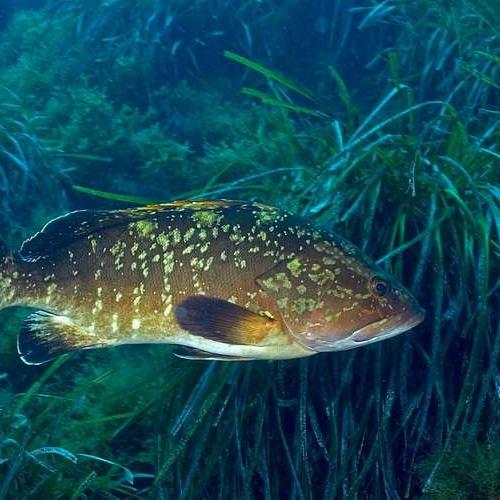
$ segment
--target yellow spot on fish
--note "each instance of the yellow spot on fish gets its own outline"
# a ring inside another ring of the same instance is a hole
[[[113,333],[116,333],[118,330],[118,314],[116,313],[115,312],[112,316],[111,328]]]
[[[134,330],[138,330],[140,328],[141,324],[141,320],[136,318],[135,317],[132,321],[132,329]]]
[[[184,242],[188,242],[190,238],[194,235],[195,231],[196,230],[192,227],[185,232],[185,233],[183,238]]]
[[[174,228],[172,232],[172,238],[175,244],[176,244],[180,243],[181,239],[181,234],[179,229],[178,228]]]
[[[323,304],[322,302],[316,302],[316,300],[309,298],[310,299],[302,298],[294,300],[292,305],[292,309],[300,315],[306,312],[310,312],[315,310],[321,308]]]
[[[234,263],[236,268],[243,269],[246,267],[246,260],[244,259],[235,259]]]
[[[299,259],[294,259],[288,263],[287,266],[291,273],[294,277],[298,277],[301,273],[302,272],[301,263]]]
[[[101,311],[103,309],[103,305],[102,300],[96,300],[95,305],[94,303],[94,307],[92,310],[92,314],[94,315]]]
[[[343,311],[346,312],[354,310],[359,304],[358,302],[354,302],[348,306],[343,307]]]
[[[158,224],[154,222],[146,220],[142,220],[134,223],[130,224],[130,227],[136,230],[138,234],[142,237],[146,237],[150,235],[154,230],[158,228]]]
[[[172,251],[168,252],[166,252],[163,256],[164,278],[166,279],[171,272],[173,271],[174,267],[174,255]]]
[[[204,267],[203,268],[204,271],[208,271],[209,270],[214,259],[214,257],[212,256],[207,259],[207,260]]]
[[[270,319],[274,320],[275,318],[270,311],[266,310],[260,310],[259,313],[260,316],[266,317]]]
[[[164,251],[166,251],[169,245],[169,242],[167,236],[164,234],[166,233],[162,233],[157,236],[157,241],[160,245]]]
[[[286,309],[288,306],[288,297],[282,297],[284,298],[280,298],[277,300],[277,304],[280,309]]]
[[[264,206],[262,209],[255,212],[256,221],[257,225],[268,223],[272,221],[275,221],[278,213],[278,209],[271,207]]]
[[[218,222],[222,219],[222,215],[218,214],[215,210],[198,210],[192,213],[192,218],[194,221],[206,226],[211,226]]]
[[[337,262],[338,261],[334,258],[328,256],[324,256],[326,257],[323,257],[322,262],[326,265],[335,265]]]
[[[232,229],[232,233],[229,235],[229,239],[234,242],[238,245],[244,242],[245,240],[245,236],[241,233],[239,225],[235,225]]]
[[[111,254],[115,257],[114,263],[116,271],[117,270],[118,271],[124,267],[122,260],[124,258],[124,254],[126,246],[126,242],[124,241],[117,241],[110,249]]]
[[[280,283],[284,288],[291,289],[292,287],[292,285],[288,277],[285,273],[277,273],[276,276],[276,281]]]

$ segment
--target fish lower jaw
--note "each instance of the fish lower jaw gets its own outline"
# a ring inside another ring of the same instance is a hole
[[[377,342],[391,338],[401,333],[403,333],[399,331],[391,332],[386,334],[374,337],[373,338],[361,341],[356,341],[353,337],[356,335],[354,334],[347,338],[341,339],[330,345],[328,350],[335,351],[339,351],[348,350],[360,347]]]
[[[407,330],[407,328],[396,328],[381,335],[377,335],[367,339],[361,340],[356,340],[357,331],[347,337],[332,341],[323,341],[316,338],[314,347],[310,347],[317,352],[330,352],[350,350],[394,337]]]

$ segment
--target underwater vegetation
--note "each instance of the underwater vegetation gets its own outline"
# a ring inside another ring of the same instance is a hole
[[[410,288],[427,312],[427,320],[412,332],[364,349],[294,361],[237,363],[191,362],[174,358],[167,346],[129,346],[62,357],[46,366],[26,367],[18,360],[15,337],[28,310],[2,310],[0,330],[0,498],[416,498],[498,498],[498,445],[500,438],[500,125],[500,3],[485,1],[327,1],[242,2],[236,10],[232,1],[50,1],[42,9],[15,12],[0,35],[0,219],[3,237],[15,244],[51,217],[72,208],[113,207],[183,198],[234,198],[256,200],[302,213],[351,240]]]
[[[474,444],[464,441],[458,441],[446,454],[446,458],[436,475],[432,485],[429,489],[429,498],[457,498],[494,499],[498,498],[500,490],[500,450],[498,441],[485,444]],[[419,464],[423,474],[428,474],[434,467],[437,458],[434,453]]]

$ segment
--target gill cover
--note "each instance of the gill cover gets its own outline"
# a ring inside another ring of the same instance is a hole
[[[268,271],[257,277],[256,282],[262,291],[273,298],[292,337],[303,346],[313,349],[317,344],[316,340],[324,326],[325,308],[324,294],[326,290],[331,289],[335,281],[335,272],[325,267],[320,260],[302,257],[298,257],[293,259],[282,261]]]

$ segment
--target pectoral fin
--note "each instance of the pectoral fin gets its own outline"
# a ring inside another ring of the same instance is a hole
[[[243,307],[221,299],[200,295],[195,295],[187,298],[178,305],[175,310],[176,320],[181,328],[194,335],[229,344],[248,345],[255,345],[264,339],[269,333],[275,322],[270,318],[262,316]]]
[[[98,347],[104,344],[99,343],[97,337],[91,334],[84,328],[74,323],[65,316],[60,316],[43,311],[38,311],[28,316],[24,322],[18,337],[18,351],[23,361],[27,364],[34,365],[43,364],[58,356],[71,351],[85,348]]]

